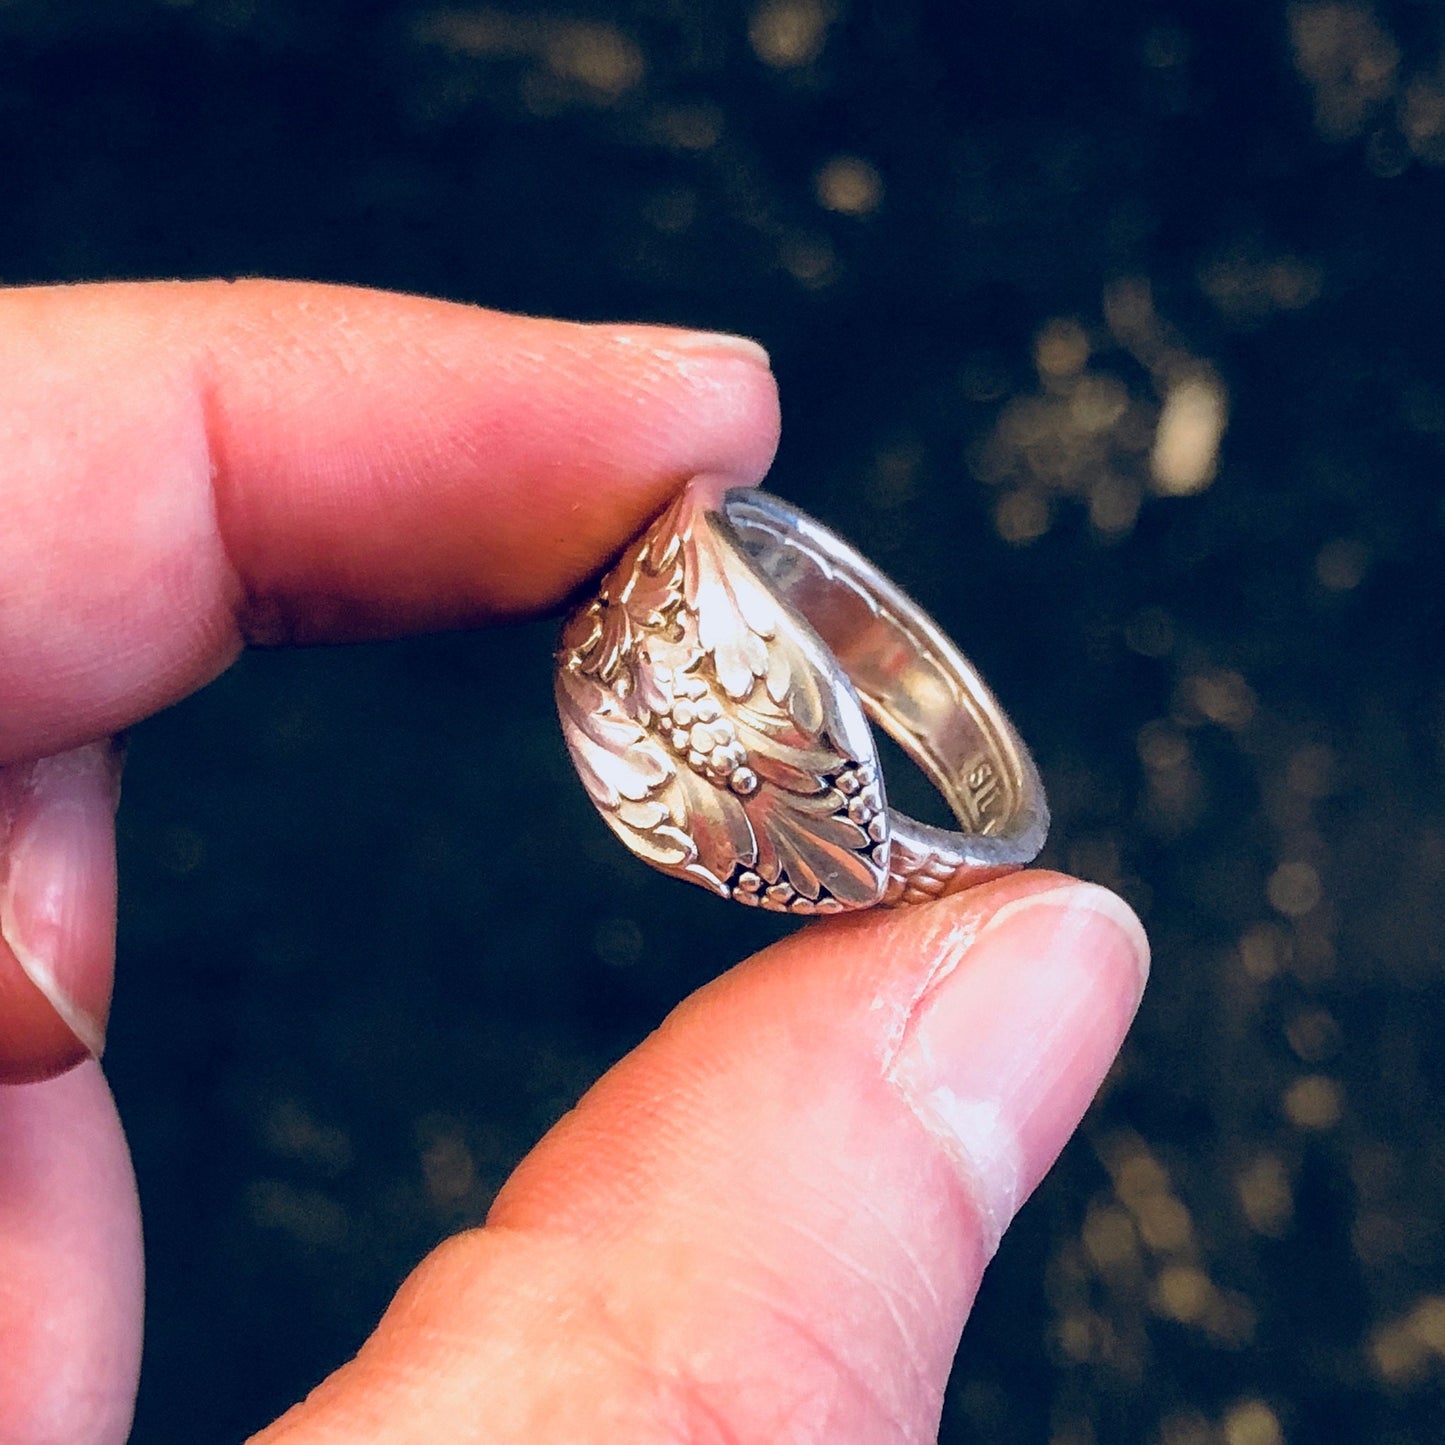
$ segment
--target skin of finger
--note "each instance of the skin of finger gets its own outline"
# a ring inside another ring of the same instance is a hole
[[[0,1088],[0,1439],[7,1445],[121,1445],[129,1430],[139,1370],[142,1332],[143,1280],[139,1211],[133,1174],[116,1112],[98,1064],[90,1060],[61,1078],[38,1084]]]
[[[113,821],[119,792],[121,750],[110,739],[35,763],[0,768],[0,1085],[33,1082],[55,1076],[100,1050],[109,1009],[115,957],[116,863]]]
[[[258,1439],[268,1445],[316,1445],[358,1438],[389,1445],[444,1438],[460,1442],[826,1440],[831,1443],[933,1440],[952,1354],[992,1245],[973,1183],[888,1081],[889,1063],[942,959],[1014,899],[1060,887],[1056,876],[1032,873],[921,908],[813,925],[702,990],[598,1084],[524,1163],[497,1200],[486,1228],[452,1240],[418,1268],[359,1357]],[[1141,985],[1136,963],[1079,960],[1089,1040],[1057,1040],[1070,1125],[1084,1109],[1131,1019]],[[983,1039],[996,1022],[984,1013],[967,1025]],[[1041,1175],[1058,1144],[1028,1166]]]
[[[299,283],[254,281],[41,288],[0,293],[0,475],[5,476],[0,556],[0,763],[39,757],[115,731],[195,689],[227,666],[244,642],[344,640],[465,624],[552,607],[606,560],[693,473],[754,484],[770,465],[779,429],[775,385],[765,367],[736,354],[701,351],[667,329],[595,327],[509,316],[426,299]]]
[[[8,946],[0,939],[0,1087],[37,1082],[58,1076],[91,1056],[87,1048],[59,1016],[49,1000],[18,965]],[[109,992],[110,964],[98,970],[85,969],[79,980],[87,992]]]
[[[87,1050],[73,1031],[63,1022],[46,997],[17,962],[0,929],[0,1085],[35,1082],[65,1071],[87,1058]],[[17,765],[0,769],[0,887],[8,871],[8,847],[14,818],[27,796],[31,765]],[[100,980],[108,995],[111,966],[106,963]]]

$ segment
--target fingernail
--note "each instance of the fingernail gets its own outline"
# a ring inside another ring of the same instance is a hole
[[[889,1071],[910,1107],[957,1161],[980,1211],[986,1243],[991,1253],[1011,1219],[1057,1157],[1099,1088],[1137,1008],[1147,974],[1149,949],[1142,927],[1128,906],[1107,890],[1088,884],[1072,884],[1019,898],[1002,906],[976,934],[939,962],[934,981],[914,1010]]]
[[[640,343],[654,348],[706,357],[710,356],[734,360],[742,360],[771,371],[771,359],[766,349],[753,339],[729,333],[691,332],[661,328],[612,328],[611,333],[617,341]]]
[[[747,360],[766,369],[771,369],[771,357],[764,347],[752,339],[728,333],[687,332],[671,333],[666,344],[675,350]]]
[[[0,934],[20,968],[85,1048],[98,1058],[103,1048],[113,960],[116,887],[114,819],[119,783],[119,750],[107,741],[34,763],[5,788],[0,871]]]

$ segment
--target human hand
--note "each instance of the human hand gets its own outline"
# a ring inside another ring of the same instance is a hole
[[[222,672],[245,644],[385,636],[522,615],[552,606],[602,563],[691,475],[750,485],[766,471],[777,437],[776,395],[764,361],[744,344],[651,328],[576,327],[367,292],[260,282],[75,288],[0,293],[0,1079],[0,1289],[0,1440],[7,1445],[106,1445],[126,1437],[139,1363],[142,1288],[137,1202],[123,1137],[97,1063],[113,966],[115,733]],[[919,908],[818,921],[703,988],[589,1092],[523,1163],[494,1204],[486,1228],[450,1240],[419,1266],[359,1355],[259,1438],[272,1445],[461,1441],[920,1441],[932,1438],[957,1337],[997,1237],[1063,1146],[1116,1052],[1141,992],[1148,951],[1136,920],[1112,894],[1053,875],[1031,872]]]

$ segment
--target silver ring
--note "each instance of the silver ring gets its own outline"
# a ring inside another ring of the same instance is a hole
[[[642,860],[744,904],[807,916],[925,901],[1018,869],[1036,857],[1047,835],[1048,813],[1036,765],[1000,707],[967,660],[923,611],[850,546],[810,517],[771,495],[745,489],[718,495],[691,483],[628,547],[591,600],[565,622],[556,675],[557,702],[566,744],[587,792],[610,828]],[[869,716],[890,735],[937,787],[960,823],[960,832],[935,828],[889,810]]]

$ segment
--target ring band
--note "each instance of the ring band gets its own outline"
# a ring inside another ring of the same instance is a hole
[[[628,547],[592,599],[565,622],[556,675],[558,709],[569,752],[590,797],[609,826],[637,855],[654,866],[752,906],[807,915],[926,901],[1018,869],[1038,855],[1048,828],[1048,812],[1036,766],[1012,725],[967,660],[922,610],[850,546],[813,519],[770,494],[749,490],[713,494],[692,483]],[[940,791],[961,826],[958,832],[928,826],[888,808],[869,716],[892,737]]]

